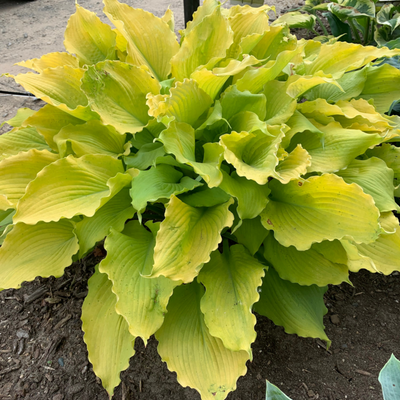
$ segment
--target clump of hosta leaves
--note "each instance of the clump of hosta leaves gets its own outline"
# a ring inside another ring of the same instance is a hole
[[[252,357],[251,346],[256,338],[254,310],[299,336],[327,339],[322,318],[326,312],[323,297],[328,285],[349,282],[349,272],[364,269],[387,274],[400,269],[400,228],[393,211],[398,211],[399,149],[389,142],[399,140],[399,117],[384,114],[400,95],[400,71],[390,65],[374,66],[376,58],[395,56],[399,51],[338,42],[297,41],[285,25],[268,25],[268,6],[222,8],[216,0],[206,0],[177,41],[170,10],[161,18],[113,0],[105,0],[105,13],[116,28],[103,24],[94,14],[79,7],[70,19],[65,34],[66,53],[53,53],[20,64],[35,71],[13,77],[29,92],[49,103],[37,112],[24,108],[9,122],[15,128],[0,137],[0,207],[1,211],[0,288],[17,288],[36,277],[60,276],[70,263],[83,257],[103,238],[107,254],[92,276],[82,312],[84,336],[93,368],[111,397],[134,352],[133,343],[139,336],[145,343],[154,333],[159,343],[158,352],[182,385],[197,389],[203,399],[223,399],[235,388],[238,377],[246,373],[246,364]]]

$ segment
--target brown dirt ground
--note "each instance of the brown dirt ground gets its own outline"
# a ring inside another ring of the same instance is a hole
[[[295,400],[381,400],[382,396],[377,378],[379,372],[392,353],[400,358],[400,274],[395,273],[388,277],[363,272],[350,276],[354,286],[344,284],[330,288],[325,297],[329,311],[325,318],[326,331],[333,343],[328,352],[322,342],[286,334],[266,318],[260,316],[256,327],[258,336],[253,348],[254,358],[248,365],[248,374],[238,380],[238,389],[228,396],[228,400],[265,400],[265,379],[277,385]],[[100,258],[91,255],[67,268],[64,276],[58,279],[40,279],[24,284],[20,290],[7,290],[0,293],[0,399],[61,400],[107,400],[107,395],[91,369],[82,335],[80,318],[82,302],[87,290],[87,281]],[[50,0],[39,0],[32,2],[8,1],[0,0],[0,73],[6,72],[17,73],[20,69],[11,65],[17,61],[40,56],[49,52],[62,50],[62,36],[69,15],[74,12],[74,1]],[[153,338],[145,349],[139,339],[136,344],[136,353],[128,370],[122,373],[122,384],[117,388],[114,400],[199,400],[200,396],[194,390],[181,387],[176,381],[176,375],[168,370],[156,352],[157,343]],[[29,98],[0,96],[0,121],[12,117],[19,107],[40,108],[43,103]],[[183,26],[182,0],[160,1],[126,1],[132,5],[144,8],[159,15],[163,13],[168,3],[176,13],[177,29]],[[101,3],[94,0],[80,0],[81,5],[100,14]],[[15,84],[3,77],[0,81],[0,90],[18,89]],[[297,1],[278,2],[281,6],[296,5]],[[5,132],[10,127],[4,126],[0,132]]]

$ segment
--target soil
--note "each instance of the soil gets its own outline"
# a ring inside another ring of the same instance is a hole
[[[344,284],[330,288],[324,299],[329,310],[324,320],[328,337],[332,340],[332,347],[327,351],[324,342],[285,334],[283,330],[264,317],[258,315],[257,340],[253,346],[254,360],[248,363],[248,374],[238,379],[238,389],[228,396],[228,400],[265,400],[265,379],[278,386],[294,400],[377,400],[382,398],[378,377],[379,372],[392,353],[400,358],[400,273],[394,273],[389,277],[362,272],[350,275],[353,286]],[[24,284],[20,290],[6,290],[0,293],[0,399],[61,400],[106,400],[108,396],[95,376],[88,361],[80,322],[81,306],[87,291],[87,282],[100,258],[93,254],[66,269],[64,277],[35,280]],[[9,1],[0,0],[0,72],[17,73],[22,69],[11,64],[22,60],[37,57],[52,51],[61,51],[63,35],[68,17],[74,12],[74,2],[62,0],[39,0],[31,2]],[[157,354],[157,340],[151,339],[146,349],[139,339],[136,343],[136,353],[128,370],[121,374],[122,381],[115,393],[114,400],[199,400],[200,396],[194,390],[181,387],[176,381],[176,375],[170,372]],[[145,1],[138,0],[126,2],[161,15],[169,3],[175,14],[177,30],[183,27],[182,1],[175,0]],[[41,108],[43,102],[23,97],[1,96],[0,101],[0,121],[12,117],[19,107]],[[80,5],[101,14],[101,3],[94,0],[81,0]],[[21,90],[11,80],[4,77],[0,79],[0,90]],[[279,1],[280,7],[295,7],[298,1]],[[9,130],[9,125],[0,128],[0,133]]]

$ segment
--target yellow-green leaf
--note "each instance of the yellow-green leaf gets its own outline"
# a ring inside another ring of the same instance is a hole
[[[181,280],[185,283],[190,282],[196,277],[203,264],[209,261],[211,252],[215,250],[222,239],[221,234],[222,229],[231,226],[234,218],[228,207],[234,202],[231,200],[223,204],[212,207],[203,207],[195,208],[184,203],[172,194],[165,213],[165,218],[162,222],[156,238],[156,244],[154,252],[154,264],[151,276],[157,277],[162,275],[174,280]]]
[[[135,214],[135,210],[131,204],[131,198],[129,194],[129,188],[124,188],[99,209],[96,212],[92,217],[83,217],[83,219],[77,223],[75,231],[79,241],[79,247],[78,259],[82,258],[96,243],[104,239],[104,238],[109,232],[111,228],[118,232],[122,231],[126,221],[132,218]]]
[[[210,70],[221,60],[225,58],[227,50],[233,42],[233,33],[228,22],[222,15],[220,5],[213,10],[212,14],[206,16],[194,26],[186,36],[179,50],[171,60],[172,70],[172,76],[181,82],[185,78],[189,78],[196,69],[201,66],[205,66]]]
[[[12,118],[8,120],[3,122],[0,125],[0,129],[4,124],[8,123],[7,124],[13,127],[18,127],[22,126],[23,122],[32,115],[36,113],[36,111],[26,107],[24,107],[18,109],[16,115]]]
[[[71,115],[84,120],[97,119],[97,114],[92,112],[88,106],[88,101],[85,95],[80,89],[81,81],[85,71],[79,68],[74,68],[67,65],[46,69],[38,74],[34,73],[20,74],[14,77],[15,81],[25,88],[24,89],[33,94],[37,97]]]
[[[0,136],[0,161],[5,159],[11,156],[16,155],[21,152],[26,152],[32,149],[41,150],[46,150],[50,151],[52,150],[47,143],[45,139],[35,128],[31,127],[24,127],[20,128],[15,128],[12,130],[1,135]]]
[[[77,125],[82,124],[86,121],[75,117],[47,103],[46,105],[24,121],[23,126],[27,127],[32,126],[36,128],[37,132],[41,134],[52,149],[58,151],[58,148],[53,139],[56,134],[65,126],[70,125]]]
[[[116,58],[116,35],[112,30],[110,26],[104,23],[97,17],[95,13],[91,12],[76,4],[76,12],[69,18],[66,30],[64,36],[65,36],[64,45],[67,51],[72,54],[76,54],[82,66],[86,64],[91,65],[108,59],[112,60]]]
[[[54,68],[62,66],[69,66],[73,68],[79,68],[79,62],[77,58],[71,54],[63,52],[53,52],[42,56],[40,59],[35,58],[17,63],[15,64],[17,65],[31,69],[37,72],[41,72],[45,69],[50,68]]]
[[[168,306],[168,311],[163,325],[156,334],[156,338],[159,342],[158,351],[163,361],[167,363],[169,370],[176,372],[178,381],[183,386],[190,386],[199,392],[203,400],[224,400],[231,391],[235,390],[238,377],[246,373],[246,361],[250,358],[246,351],[232,351],[225,348],[221,340],[212,336],[209,332],[200,309],[200,302],[205,290],[196,281],[188,285],[183,285],[176,288]]]
[[[192,166],[195,172],[197,173],[205,180],[209,187],[214,187],[219,185],[222,180],[222,174],[220,170],[220,166],[223,159],[223,148],[217,143],[207,143],[203,146],[204,150],[204,155],[203,162],[197,162],[195,156],[195,131],[191,126],[185,123],[177,123],[173,120],[167,129],[161,132],[159,139],[162,142],[167,153],[173,154],[178,162]]]
[[[316,171],[324,173],[335,172],[348,166],[351,161],[356,157],[364,153],[368,148],[376,145],[382,142],[383,138],[378,134],[371,133],[369,134],[357,129],[348,129],[344,128],[337,122],[332,122],[325,126],[314,121],[312,121],[316,128],[324,134],[321,139],[321,135],[308,131],[295,135],[291,142],[291,148],[299,144],[308,152],[311,157],[311,165],[307,169],[308,173]]]
[[[354,160],[344,169],[338,172],[337,175],[342,177],[347,184],[356,183],[362,188],[364,192],[372,196],[376,206],[381,212],[386,212],[394,210],[400,210],[394,199],[394,188],[393,184],[394,174],[392,169],[388,168],[384,161],[375,157],[365,160]]]
[[[292,152],[285,157],[282,161],[280,161],[276,168],[276,173],[275,178],[279,180],[282,183],[287,183],[292,180],[297,179],[302,175],[304,175],[307,173],[307,169],[311,164],[311,157],[307,151],[299,144],[295,148]]]
[[[378,221],[379,213],[371,196],[365,194],[359,186],[354,184],[349,185],[341,178],[333,174],[311,177],[306,180],[301,179],[290,181],[286,186],[275,180],[268,183],[271,190],[270,200],[265,209],[261,214],[262,223],[266,229],[273,230],[277,241],[285,247],[294,246],[301,251],[308,250],[313,243],[317,243],[327,240],[350,238],[359,243],[370,243],[376,240],[381,232]]]
[[[100,155],[87,155],[80,158],[75,158],[71,156],[59,160],[44,168],[28,186],[24,195],[20,200],[17,206],[17,211],[13,222],[23,222],[27,224],[34,224],[40,221],[57,221],[62,218],[71,218],[76,215],[93,216],[96,211],[124,187],[129,185],[132,178],[128,173],[124,173],[122,162],[112,157]]]
[[[234,235],[237,239],[238,243],[244,245],[250,253],[253,256],[259,249],[267,235],[268,235],[269,231],[265,229],[261,222],[260,217],[251,219],[245,219],[240,222],[242,222],[234,231]]]
[[[40,222],[36,225],[32,226],[21,223],[15,224],[13,228],[7,235],[0,249],[0,262],[1,266],[0,275],[0,289],[19,288],[24,281],[32,281],[38,276],[47,277],[51,276],[60,277],[63,273],[65,268],[69,266],[72,262],[72,256],[78,251],[79,247],[77,238],[74,232],[74,225],[70,221],[62,220],[63,221],[46,223]]]
[[[132,205],[138,212],[139,219],[141,220],[141,214],[145,209],[148,202],[155,202],[160,199],[169,199],[173,194],[176,195],[189,191],[197,187],[202,185],[202,184],[186,176],[171,166],[167,165],[158,165],[157,167],[153,167],[148,170],[139,172],[137,176],[133,178],[130,192],[132,200]]]
[[[271,127],[270,134],[265,134],[259,131],[253,133],[243,132],[233,132],[221,136],[220,143],[224,149],[224,157],[226,161],[234,166],[238,175],[254,181],[261,185],[267,184],[269,178],[275,176],[275,169],[279,161],[277,154],[279,146],[284,134],[278,126],[277,129]]]
[[[327,289],[326,287],[322,288],[315,285],[309,286],[303,286],[281,279],[278,274],[273,268],[269,268],[264,277],[260,295],[260,301],[254,305],[254,310],[260,314],[265,316],[272,320],[276,325],[283,326],[286,333],[292,334],[294,333],[302,337],[306,337],[319,338],[326,341],[330,346],[330,341],[324,332],[323,317],[328,311],[324,304],[323,296]]]
[[[205,286],[206,292],[201,301],[201,310],[204,315],[204,319],[211,335],[221,339],[226,348],[233,351],[246,350],[251,356],[251,344],[256,340],[256,333],[254,329],[256,318],[251,310],[254,303],[260,299],[257,289],[261,285],[265,267],[249,254],[242,245],[235,245],[231,247],[224,245],[224,250],[222,254],[217,250],[212,253],[210,261],[202,267],[197,280]]]
[[[265,207],[268,201],[268,196],[270,191],[267,185],[260,185],[253,181],[240,177],[235,171],[230,175],[224,171],[223,174],[224,178],[219,187],[232,196],[237,198],[238,202],[238,206],[237,210],[238,214],[241,219],[251,219],[257,217]]]
[[[159,224],[148,224],[152,231],[148,231],[137,221],[130,221],[121,234],[112,229],[105,242],[105,247],[108,256],[100,263],[100,271],[106,273],[112,282],[112,290],[117,295],[116,311],[124,317],[128,323],[130,332],[133,336],[142,338],[145,344],[151,335],[159,329],[163,322],[168,302],[174,288],[180,282],[174,282],[164,277],[160,277],[152,279],[144,277],[151,270],[153,263],[153,254],[157,229]]]
[[[128,56],[126,61],[139,67],[143,65],[147,66],[155,78],[160,81],[167,79],[171,71],[170,59],[177,53],[179,46],[176,36],[167,23],[161,19],[150,13],[141,9],[134,9],[126,4],[120,3],[116,0],[104,0],[104,12],[127,41],[127,46]]]
[[[21,152],[16,155],[6,158],[0,162],[0,194],[5,195],[8,200],[15,206],[19,199],[24,195],[26,187],[30,181],[36,178],[37,173],[41,171],[46,166],[59,159],[59,155],[51,153],[47,150],[39,150],[33,149],[26,152]]]
[[[264,258],[271,264],[282,279],[302,285],[309,286],[314,284],[318,286],[323,287],[329,284],[339,284],[343,282],[348,282],[348,269],[346,265],[333,262],[324,257],[321,253],[317,251],[319,244],[314,244],[309,250],[299,251],[293,246],[285,247],[279,244],[275,239],[271,232],[264,242]],[[333,242],[324,242],[324,250],[326,253],[328,247]],[[335,252],[335,247],[331,245],[331,252]]]
[[[146,95],[149,93],[158,94],[160,91],[160,85],[150,74],[146,67],[139,67],[118,61],[104,61],[88,68],[82,80],[82,89],[86,94],[90,100],[92,108],[99,113],[104,124],[108,124],[114,127],[121,133],[129,132],[133,133],[141,131],[148,122],[150,118],[148,114],[149,107],[146,104]]]
[[[88,351],[88,357],[93,366],[93,370],[97,376],[101,379],[103,387],[106,389],[111,399],[114,392],[114,388],[121,382],[120,373],[129,367],[129,360],[135,353],[133,347],[135,338],[128,332],[128,325],[123,317],[116,312],[115,308],[117,300],[115,295],[112,291],[112,284],[107,275],[100,273],[96,266],[96,270],[88,282],[88,294],[82,305],[82,330],[85,332],[83,338],[86,344]]]
[[[108,155],[117,158],[121,155],[125,155],[129,154],[130,148],[130,143],[125,143],[126,137],[117,132],[112,126],[104,126],[99,120],[93,120],[80,125],[68,125],[62,128],[58,134],[53,137],[54,142],[57,144],[60,157],[64,157],[72,152],[76,157],[80,157],[86,154],[103,155]]]

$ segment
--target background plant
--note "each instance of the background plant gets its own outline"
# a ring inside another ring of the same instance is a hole
[[[8,123],[15,128],[0,137],[0,207],[1,213],[0,288],[15,288],[37,276],[61,276],[70,262],[82,258],[103,240],[107,254],[89,281],[89,292],[82,309],[83,330],[91,364],[111,397],[134,351],[133,344],[138,336],[145,342],[155,333],[160,355],[181,384],[198,389],[203,399],[224,399],[236,386],[237,377],[246,373],[246,362],[252,358],[251,345],[256,339],[254,310],[284,327],[286,332],[329,341],[321,321],[326,311],[323,300],[327,285],[349,282],[349,272],[363,268],[387,274],[400,269],[400,233],[396,216],[399,174],[398,149],[390,143],[399,140],[399,118],[384,114],[399,96],[400,71],[389,64],[374,67],[374,59],[396,56],[400,51],[339,42],[298,41],[285,25],[267,23],[269,7],[234,7],[225,11],[216,0],[206,0],[177,40],[170,10],[161,18],[113,0],[105,0],[105,13],[116,28],[103,24],[94,14],[80,7],[69,20],[65,35],[66,53],[53,53],[20,64],[35,71],[13,77],[25,89],[48,103],[39,111],[21,109]]]
[[[398,48],[400,44],[400,6],[396,6],[391,3],[386,3],[382,6],[376,6],[377,0],[336,0],[328,2],[321,0],[306,0],[305,5],[285,14],[278,19],[277,23],[285,21],[292,28],[303,28],[308,29],[318,35],[315,29],[317,21],[325,36],[328,37],[329,33],[322,18],[317,14],[322,12],[323,17],[325,17],[330,28],[332,35],[342,41],[371,45],[386,46],[390,48]],[[320,40],[326,40],[322,36]]]

